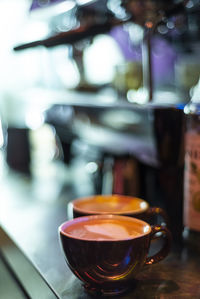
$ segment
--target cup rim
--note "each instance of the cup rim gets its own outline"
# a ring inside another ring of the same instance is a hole
[[[71,204],[74,211],[84,215],[92,215],[96,214],[101,215],[109,214],[118,215],[137,215],[145,212],[148,210],[149,206],[148,202],[143,199],[139,198],[140,197],[131,196],[116,194],[106,194],[104,195],[98,194],[96,195],[92,195],[78,198],[71,201],[70,204]],[[98,197],[100,197],[104,198],[109,197],[113,197],[124,198],[132,200],[136,199],[136,200],[140,201],[141,205],[143,202],[143,206],[139,209],[123,211],[111,211],[107,212],[105,211],[89,210],[82,208],[81,208],[76,205],[85,200],[89,201],[91,201]]]
[[[64,222],[59,226],[58,231],[58,232],[64,236],[68,237],[71,239],[80,240],[90,242],[115,242],[131,240],[140,238],[150,234],[152,230],[150,224],[142,220],[132,217],[120,215],[106,214],[102,215],[95,215],[83,216],[72,219]],[[81,222],[85,222],[92,219],[113,219],[111,218],[118,219],[124,219],[132,222],[141,224],[141,225],[146,227],[146,231],[142,233],[138,236],[131,236],[127,238],[105,239],[95,240],[97,239],[89,239],[78,237],[76,237],[71,234],[64,231],[65,228],[69,226],[73,223]]]

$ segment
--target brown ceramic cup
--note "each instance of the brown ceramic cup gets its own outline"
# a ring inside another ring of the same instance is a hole
[[[169,225],[168,217],[166,213],[162,208],[156,207],[150,207],[148,203],[144,200],[136,197],[114,194],[109,195],[95,195],[77,199],[74,200],[70,203],[72,207],[73,213],[74,218],[82,216],[93,215],[102,214],[100,215],[107,214],[122,215],[127,216],[131,216],[145,221],[151,224],[155,224],[156,221],[154,220],[155,216],[160,216],[163,222],[167,225]]]
[[[83,283],[86,290],[91,293],[97,295],[110,295],[119,294],[133,287],[137,275],[145,266],[149,266],[162,260],[168,255],[170,249],[171,239],[171,235],[166,227],[158,226],[151,227],[148,223],[132,217],[113,215],[94,215],[90,216],[80,217],[68,221],[60,225],[59,230],[60,244],[66,260],[67,264],[71,270]],[[161,249],[154,255],[147,257],[151,242],[158,232],[163,232],[159,235],[164,241]]]

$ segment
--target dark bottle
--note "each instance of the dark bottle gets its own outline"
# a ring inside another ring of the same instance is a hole
[[[190,249],[195,250],[200,250],[200,98],[195,97],[184,107],[185,117],[185,158],[184,181],[184,211],[183,215],[184,227],[183,237]]]

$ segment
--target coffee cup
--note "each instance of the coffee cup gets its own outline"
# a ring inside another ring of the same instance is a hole
[[[66,260],[67,264],[73,273],[82,281],[84,286],[87,291],[93,294],[106,296],[120,294],[131,288],[135,284],[137,275],[143,268],[159,262],[167,256],[170,249],[171,239],[171,235],[168,229],[164,226],[151,226],[147,223],[141,220],[131,217],[106,214],[108,215],[99,215],[85,216],[72,219],[61,224],[59,228],[59,236],[60,244]],[[158,232],[161,232],[157,238],[163,238],[162,248],[152,256],[148,256],[151,242]]]
[[[108,195],[96,195],[85,197],[80,198],[73,200],[70,204],[72,208],[73,212],[73,216],[74,218],[82,216],[94,215],[101,214],[101,215],[106,214],[122,215],[127,216],[131,216],[145,221],[151,224],[159,222],[154,220],[155,216],[161,217],[163,224],[164,222],[167,226],[169,223],[168,217],[166,213],[162,208],[158,207],[150,207],[148,203],[144,200],[139,198],[130,196],[114,194]]]

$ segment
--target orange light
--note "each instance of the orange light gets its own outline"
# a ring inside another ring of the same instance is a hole
[[[148,20],[145,24],[146,27],[150,29],[153,27],[153,22],[149,21]]]

